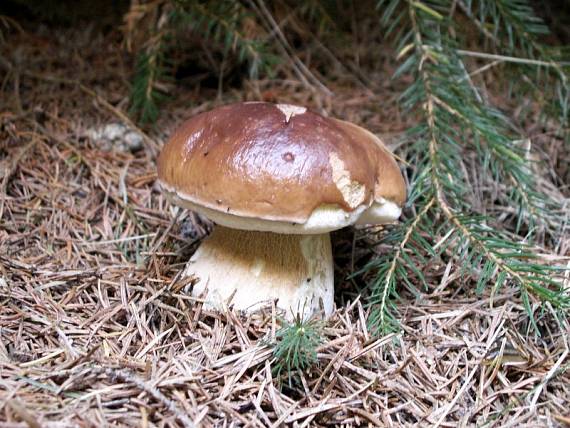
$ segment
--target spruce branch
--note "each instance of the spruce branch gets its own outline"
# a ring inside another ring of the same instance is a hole
[[[165,97],[165,85],[171,78],[171,73],[175,66],[174,56],[169,54],[188,30],[204,41],[209,42],[206,48],[210,57],[215,58],[213,54],[220,53],[223,57],[218,71],[220,82],[222,81],[224,64],[247,65],[251,79],[258,78],[262,73],[271,74],[272,66],[280,60],[273,52],[273,47],[266,35],[256,23],[255,17],[241,2],[200,1],[196,0],[160,0],[143,4],[133,4],[125,19],[128,30],[126,45],[131,46],[133,32],[144,32],[144,44],[138,51],[136,68],[131,93],[131,113],[137,116],[143,122],[154,122],[158,115],[158,107]],[[147,26],[142,29],[138,27]]]
[[[497,230],[482,231],[478,223],[469,221],[469,217],[458,216],[447,201],[446,193],[438,168],[441,163],[438,155],[441,151],[438,143],[441,132],[435,112],[437,100],[441,103],[435,96],[432,84],[433,78],[426,65],[432,60],[420,28],[415,8],[409,7],[410,17],[415,36],[417,53],[420,57],[418,72],[424,87],[425,101],[422,105],[429,132],[429,152],[431,167],[431,176],[437,197],[437,204],[447,218],[464,237],[468,239],[474,250],[496,269],[485,269],[489,272],[503,272],[525,291],[533,292],[543,299],[550,301],[558,307],[570,305],[570,296],[550,291],[547,286],[560,285],[555,281],[551,281],[550,275],[554,270],[540,265],[534,265],[523,266],[511,260],[520,257],[524,246],[520,244],[521,250],[514,253],[509,257],[505,257],[504,251],[513,245]],[[488,233],[494,234],[498,239],[492,247],[484,236]],[[510,153],[509,158],[517,159],[517,153]],[[531,266],[533,276],[525,274]],[[523,254],[528,258],[532,257],[531,253]],[[500,152],[495,152],[496,157],[500,158]],[[440,55],[439,60],[444,59]],[[531,171],[523,171],[527,174]],[[504,243],[499,240],[505,239]]]
[[[496,55],[496,59],[511,63],[519,64],[518,71],[523,71],[526,78],[517,79],[518,86],[530,90],[541,103],[550,110],[550,116],[555,115],[559,121],[561,134],[568,135],[570,100],[570,87],[569,83],[570,73],[568,52],[559,48],[550,48],[541,43],[539,38],[549,33],[549,29],[541,19],[536,16],[530,2],[526,0],[499,0],[475,2],[471,0],[457,0],[460,8],[465,14],[485,36],[493,41],[494,48],[508,55]],[[533,83],[543,71],[545,76],[542,81],[546,84],[537,85]],[[470,52],[469,55],[490,58],[490,53],[476,53]],[[521,52],[528,58],[519,58]],[[527,78],[532,75],[536,78]],[[491,33],[488,28],[492,29]]]
[[[402,264],[406,264],[409,258],[405,256],[405,252],[409,250],[408,246],[410,245],[412,240],[417,240],[418,229],[435,202],[435,198],[432,197],[423,207],[419,213],[413,219],[402,226],[399,231],[405,231],[402,240],[395,238],[400,241],[395,252],[380,260],[374,262],[375,265],[384,265],[385,273],[378,277],[379,283],[374,285],[374,291],[369,300],[372,311],[369,320],[371,327],[378,330],[383,334],[393,331],[397,329],[397,322],[392,310],[390,302],[390,298],[396,298],[396,288],[397,284],[400,280],[404,280],[406,273],[402,268]],[[364,270],[369,270],[372,266],[367,266]]]
[[[230,52],[236,53],[239,63],[248,63],[250,78],[257,78],[261,72],[268,73],[272,64],[276,63],[278,59],[272,52],[272,47],[268,40],[262,35],[254,36],[246,34],[243,28],[248,20],[254,22],[254,17],[248,9],[239,2],[217,2],[213,1],[204,3],[196,1],[180,1],[181,7],[176,11],[179,22],[188,26],[194,31],[200,34],[206,39],[222,44],[225,56]]]
[[[140,53],[137,62],[131,95],[131,101],[130,114],[137,115],[142,123],[152,123],[158,118],[158,105],[165,98],[159,89],[161,81],[166,80],[166,73],[164,65],[164,60],[162,47],[159,42],[157,45]]]
[[[413,83],[401,94],[402,107],[419,114],[420,122],[410,131],[415,141],[408,152],[412,165],[416,166],[409,203],[417,212],[416,217],[403,223],[400,231],[394,231],[387,237],[397,248],[392,258],[383,256],[365,266],[365,271],[376,270],[370,298],[373,308],[370,319],[380,331],[394,328],[393,299],[397,298],[396,287],[400,282],[410,286],[408,276],[411,271],[420,281],[424,281],[422,271],[432,258],[455,258],[464,277],[476,279],[476,289],[479,293],[489,283],[493,284],[492,295],[506,282],[516,286],[532,320],[531,295],[560,309],[570,309],[570,296],[562,286],[562,268],[545,265],[536,255],[536,250],[530,244],[537,231],[536,224],[541,224],[547,233],[553,235],[563,228],[564,217],[558,202],[535,190],[534,171],[529,156],[530,145],[519,135],[509,119],[486,102],[471,81],[457,39],[453,37],[452,2],[447,0],[419,1],[388,0],[379,2],[386,12],[381,21],[387,25],[395,15],[403,30],[395,37],[401,65],[394,74],[396,78],[405,74],[414,76]],[[485,201],[475,201],[464,159],[467,152],[477,154],[474,173],[491,186],[499,186],[502,191],[481,196],[494,199],[493,209],[517,206],[513,216],[514,230],[510,231],[492,219],[484,210]]]
[[[274,375],[280,380],[282,374],[287,373],[289,387],[291,387],[294,375],[298,374],[317,363],[317,356],[316,349],[322,342],[322,323],[314,319],[304,320],[298,313],[292,323],[282,320],[282,327],[276,332],[276,340],[273,346],[274,365],[273,370]]]
[[[165,97],[164,84],[169,78],[167,72],[166,52],[168,48],[168,39],[171,34],[171,22],[172,14],[170,8],[166,7],[161,10],[159,2],[142,6],[133,4],[125,19],[127,23],[127,29],[126,46],[131,48],[134,29],[145,14],[155,17],[151,22],[143,45],[138,51],[130,98],[130,114],[138,117],[139,121],[143,123],[154,123],[158,116],[158,107]]]

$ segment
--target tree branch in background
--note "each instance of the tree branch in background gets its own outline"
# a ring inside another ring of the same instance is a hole
[[[410,202],[418,213],[415,220],[404,222],[401,230],[394,230],[382,242],[400,242],[397,252],[370,263],[366,269],[376,271],[371,300],[373,313],[381,314],[370,319],[380,331],[394,330],[393,317],[388,316],[390,305],[386,301],[387,294],[396,299],[396,281],[405,282],[410,273],[425,284],[424,271],[429,264],[441,264],[443,259],[453,258],[464,274],[465,281],[475,277],[478,292],[492,282],[495,293],[506,281],[517,286],[530,317],[534,321],[534,312],[530,301],[533,296],[562,310],[570,309],[570,294],[562,286],[562,268],[549,266],[537,256],[531,245],[537,236],[546,236],[554,240],[565,227],[566,218],[561,203],[536,189],[533,167],[528,155],[530,147],[523,144],[524,137],[513,134],[515,128],[501,112],[484,102],[470,80],[465,78],[467,68],[461,57],[460,41],[453,37],[459,31],[449,31],[457,24],[451,17],[452,2],[443,0],[418,2],[394,0],[379,2],[379,10],[385,11],[381,21],[391,30],[390,24],[396,20],[403,29],[394,37],[402,64],[395,73],[396,78],[405,74],[414,76],[413,82],[402,94],[401,103],[406,110],[420,114],[421,122],[410,131],[414,143],[407,154],[410,164],[415,166]],[[463,160],[467,153],[474,153],[478,161],[473,172],[484,179],[489,188],[502,187],[502,192],[488,192],[481,211],[471,193],[471,183]],[[517,207],[509,225],[499,224],[494,220],[492,212],[500,212],[503,207]],[[509,45],[528,47],[532,42],[513,38]],[[401,256],[408,251],[416,258],[410,263]],[[530,19],[538,30],[542,28],[534,18]],[[500,41],[503,33],[493,33],[493,37]],[[389,269],[380,267],[389,259]],[[517,37],[526,36],[516,32]]]

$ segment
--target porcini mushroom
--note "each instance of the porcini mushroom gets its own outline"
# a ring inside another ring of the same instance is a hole
[[[217,224],[210,236],[205,239],[187,264],[183,275],[197,278],[192,294],[205,296],[205,305],[220,309],[230,302],[237,309],[254,309],[261,303],[274,298],[287,313],[307,317],[322,310],[326,317],[333,312],[333,263],[329,232],[354,224],[376,224],[392,222],[399,217],[406,193],[405,183],[393,156],[375,135],[352,123],[325,117],[298,106],[257,102],[246,102],[223,106],[193,117],[182,124],[162,149],[158,161],[158,178],[163,190],[173,203],[207,216]]]

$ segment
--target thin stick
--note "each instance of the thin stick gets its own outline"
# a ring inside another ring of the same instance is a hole
[[[332,91],[315,76],[308,68],[297,56],[293,54],[293,50],[284,35],[279,26],[267,8],[262,0],[258,0],[259,10],[277,36],[277,37],[285,52],[296,66],[328,96],[332,95]]]
[[[460,50],[456,50],[457,53],[464,56],[468,56],[478,58],[498,60],[506,62],[517,63],[522,64],[542,66],[547,67],[554,67],[569,66],[570,62],[550,62],[525,58],[521,58],[515,57],[481,52],[462,50],[458,49]]]

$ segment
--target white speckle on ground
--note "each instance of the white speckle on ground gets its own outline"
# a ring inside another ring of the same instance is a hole
[[[117,150],[127,152],[127,151],[134,152],[140,150],[143,146],[143,136],[137,132],[120,123],[110,123],[96,128],[92,128],[86,131],[85,135],[93,140],[95,144],[99,146],[99,148],[105,151]]]

